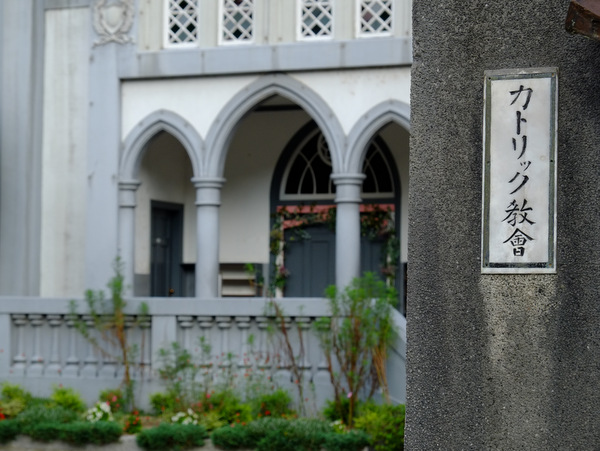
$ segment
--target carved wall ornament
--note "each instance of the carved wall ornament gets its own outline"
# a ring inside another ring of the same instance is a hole
[[[94,29],[101,38],[94,43],[94,46],[105,44],[111,42],[122,44],[133,42],[133,38],[127,34],[132,28],[135,11],[134,0],[98,0],[94,3],[93,10],[93,21]]]

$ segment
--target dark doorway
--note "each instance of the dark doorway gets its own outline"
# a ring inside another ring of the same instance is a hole
[[[181,267],[182,259],[183,213],[183,205],[156,201],[151,201],[151,296],[182,296],[182,271]]]
[[[293,227],[285,231],[285,266],[290,274],[286,281],[285,290],[285,297],[323,297],[327,286],[335,282],[335,232],[325,225],[316,225],[302,228],[304,229],[301,237]]]

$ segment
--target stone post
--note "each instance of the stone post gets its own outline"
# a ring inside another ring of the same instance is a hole
[[[331,178],[336,186],[336,197],[335,201],[337,206],[336,219],[336,284],[340,290],[349,285],[354,277],[360,277],[360,217],[361,189],[365,174],[332,174]]]
[[[221,188],[225,180],[221,178],[192,178],[196,191],[197,223],[197,246],[195,276],[196,285],[195,292],[197,298],[214,298],[218,296],[219,256],[219,217],[220,195]]]

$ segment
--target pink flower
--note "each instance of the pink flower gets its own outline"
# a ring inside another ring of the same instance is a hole
[[[116,394],[114,397],[113,395],[112,402],[116,402],[117,400]]]
[[[347,395],[348,398],[351,398],[352,396],[352,392],[349,392]]]

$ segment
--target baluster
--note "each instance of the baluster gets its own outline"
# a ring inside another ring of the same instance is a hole
[[[76,326],[77,317],[73,315],[68,315],[66,318],[66,322],[68,330],[69,350],[69,354],[66,360],[66,364],[64,369],[62,373],[64,377],[78,377],[79,373],[79,358],[77,357],[76,344],[78,333]]]
[[[26,315],[16,314],[12,315],[13,323],[17,330],[17,351],[13,359],[13,365],[11,369],[11,373],[17,376],[25,375],[26,369],[25,340],[25,327],[28,323]]]
[[[150,380],[152,375],[151,366],[152,344],[150,340],[151,335],[149,331],[151,327],[151,318],[148,316],[139,323],[140,331],[140,337],[141,341],[140,346],[140,379]]]
[[[98,334],[95,328],[94,318],[90,315],[85,315],[81,318],[88,332],[90,340],[87,340],[87,355],[84,361],[84,365],[80,374],[85,377],[93,378],[97,377],[98,367],[99,361],[96,355],[96,350],[94,345],[91,340],[98,340]]]
[[[282,325],[281,320],[277,318],[276,330],[277,330],[279,346],[276,352],[276,360],[277,368],[274,375],[274,379],[278,386],[288,390],[292,393],[294,389],[292,382],[291,362],[287,347],[286,339],[282,328],[284,328],[288,340],[293,339],[290,335],[291,323],[291,318],[285,317]]]
[[[201,382],[203,391],[208,393],[213,381],[211,369],[213,362],[213,346],[211,334],[214,322],[212,316],[200,316],[196,318],[200,328],[199,346],[200,356],[200,368],[199,375]]]
[[[240,332],[240,344],[239,348],[240,350],[237,361],[238,375],[238,385],[243,392],[245,392],[245,388],[250,372],[251,364],[248,353],[248,330],[250,327],[250,317],[245,316],[243,317],[236,317],[235,319],[238,329]]]
[[[307,413],[307,407],[306,403],[309,401],[311,388],[312,376],[312,365],[310,359],[310,350],[311,342],[310,338],[311,320],[309,317],[297,317],[296,322],[298,330],[298,345],[297,362],[302,381],[302,391],[304,399],[299,400],[298,406],[304,406],[304,413]]]
[[[327,360],[324,352],[319,345],[319,362],[317,367],[317,371],[313,379],[315,390],[316,400],[332,399],[334,391],[331,381]],[[319,324],[319,333],[327,333],[331,326],[324,324]]]
[[[118,366],[118,362],[117,358],[121,358],[120,352],[117,348],[118,344],[114,335],[113,330],[109,329],[106,335],[111,338],[108,340],[104,340],[100,347],[105,351],[101,353],[102,365],[98,372],[98,377],[105,379],[115,379],[117,376]],[[109,319],[104,316],[102,319],[103,323]]]
[[[130,315],[126,315],[123,319],[124,328],[123,332],[125,335],[125,342],[129,348],[127,351],[127,358],[129,362],[130,379],[136,378],[136,361],[139,356],[131,353],[135,349],[132,334],[133,336],[133,325],[135,318]],[[113,354],[115,357],[116,377],[120,380],[124,380],[125,370],[125,363],[123,360],[123,355],[120,347],[120,343],[117,341],[113,350]],[[139,348],[137,350],[139,353]]]
[[[41,348],[41,327],[44,322],[44,316],[37,314],[28,315],[34,333],[33,354],[30,360],[30,366],[28,372],[28,376],[41,376],[44,371],[44,359]]]
[[[265,371],[271,368],[272,364],[271,359],[269,354],[268,343],[268,338],[269,318],[261,316],[256,318],[257,324],[259,331],[258,356],[258,368]]]
[[[216,359],[220,359],[218,365],[220,369],[217,376],[218,381],[226,383],[228,382],[232,372],[231,363],[231,354],[229,346],[229,330],[232,324],[231,317],[227,316],[228,317],[216,317],[217,326],[220,330],[221,339],[220,354]]]
[[[191,328],[193,325],[193,316],[178,316],[177,318],[181,332],[181,338],[180,343],[183,348],[189,351],[191,348],[190,336]]]
[[[48,324],[51,326],[51,347],[50,360],[46,370],[46,375],[56,376],[60,376],[62,372],[62,368],[60,358],[60,327],[63,322],[61,315],[47,315]]]

